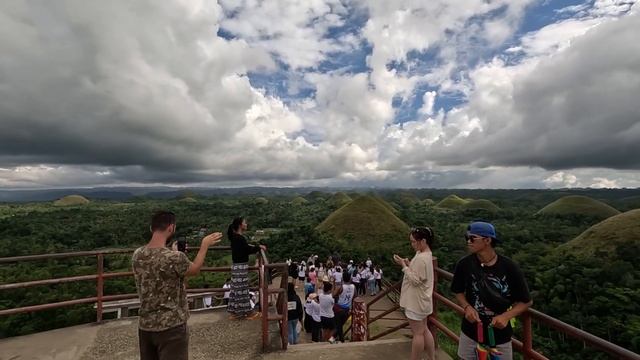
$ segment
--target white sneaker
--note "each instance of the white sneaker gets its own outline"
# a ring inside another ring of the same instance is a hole
[[[329,343],[334,344],[337,342],[335,340],[334,337],[331,337],[329,340]]]

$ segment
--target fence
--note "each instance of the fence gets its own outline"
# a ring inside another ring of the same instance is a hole
[[[0,265],[32,261],[85,257],[96,257],[97,266],[95,274],[21,282],[17,283],[0,284],[0,291],[77,282],[84,281],[96,281],[96,296],[51,303],[0,310],[0,316],[6,316],[40,311],[84,304],[96,304],[96,322],[100,323],[103,319],[103,304],[108,301],[132,299],[138,298],[138,294],[122,294],[104,295],[104,280],[122,277],[132,277],[134,272],[104,272],[104,257],[109,255],[133,253],[134,249],[115,249],[113,250],[102,250],[21,256],[0,258]],[[279,286],[273,288],[269,287],[268,275],[276,272],[287,273],[287,263],[278,263],[270,264],[264,250],[258,254],[258,266],[249,266],[249,271],[256,271],[259,277],[260,303],[263,310],[262,323],[262,342],[263,348],[267,348],[269,344],[269,321],[277,321],[279,326],[282,348],[287,349],[287,309],[286,294],[287,278],[283,277]],[[222,288],[208,288],[206,289],[188,289],[187,292],[192,293],[206,292],[213,293],[223,293],[229,290]],[[231,266],[223,266],[221,267],[202,267],[200,272],[231,272]],[[269,307],[269,295],[277,295],[275,314],[270,314]],[[230,246],[215,246],[210,249],[217,251],[231,251]]]
[[[515,351],[523,355],[524,360],[548,360],[550,359],[533,349],[533,339],[532,322],[535,321],[551,328],[558,332],[580,341],[586,345],[603,351],[616,359],[625,360],[640,360],[640,355],[623,348],[587,332],[577,328],[534,309],[531,308],[520,316],[522,323],[523,332],[522,340],[513,339],[512,343]],[[366,340],[375,340],[409,326],[407,321],[372,336],[370,332],[370,325],[399,309],[398,300],[402,281],[393,284],[386,282],[386,288],[367,304],[365,310],[366,316],[357,317],[365,324],[353,324],[354,328],[358,326],[366,327]],[[464,317],[464,310],[453,301],[437,291],[434,291],[433,313],[429,318],[429,327],[434,335],[439,331],[457,343],[459,339],[457,332],[450,329],[438,320],[437,311],[438,303],[452,310]],[[370,310],[372,305],[380,301],[384,297],[388,297],[395,305],[371,319]],[[434,289],[437,289],[437,283],[440,278],[450,281],[454,278],[452,274],[438,267],[437,258],[433,262],[435,273]]]

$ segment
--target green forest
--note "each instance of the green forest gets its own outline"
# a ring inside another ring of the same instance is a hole
[[[481,219],[493,222],[502,241],[498,252],[515,260],[523,269],[534,299],[534,308],[635,352],[640,352],[640,232],[640,205],[640,191],[577,190],[415,190],[344,191],[317,191],[295,194],[224,194],[203,196],[196,193],[184,193],[172,199],[134,198],[121,201],[93,199],[62,199],[56,202],[0,203],[0,257],[115,248],[133,248],[143,245],[149,238],[149,217],[155,209],[169,209],[177,214],[177,235],[186,237],[190,247],[198,247],[201,229],[224,232],[232,217],[243,216],[248,219],[250,234],[268,246],[269,261],[302,260],[315,253],[322,259],[330,255],[362,260],[369,256],[383,267],[387,278],[398,280],[401,274],[392,263],[392,253],[410,256],[408,227],[424,225],[432,227],[437,235],[434,253],[441,268],[452,272],[456,261],[466,254],[464,231],[469,221]],[[80,305],[49,311],[0,317],[0,338],[14,336],[95,321],[94,305]],[[0,264],[0,284],[90,274],[96,271],[95,257]],[[95,281],[0,291],[0,310],[95,296]],[[541,325],[534,325],[534,348],[552,359],[607,359],[605,355]],[[105,279],[105,295],[135,293],[133,278]],[[220,287],[226,275],[207,273],[190,279],[189,287]],[[105,261],[105,272],[130,271],[130,255],[109,255]],[[230,264],[230,253],[223,251],[210,251],[206,261],[209,266]],[[458,317],[441,307],[441,318],[457,332]],[[448,294],[448,282],[440,281],[439,290]],[[256,230],[273,229],[265,235],[256,236]]]

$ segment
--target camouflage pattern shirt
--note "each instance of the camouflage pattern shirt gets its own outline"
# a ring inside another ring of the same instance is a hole
[[[187,302],[185,282],[185,275],[191,263],[184,253],[164,248],[148,248],[144,246],[135,251],[132,258],[132,265],[138,294],[140,299],[139,320],[139,329],[147,331],[162,331],[186,323],[189,316],[189,311]]]

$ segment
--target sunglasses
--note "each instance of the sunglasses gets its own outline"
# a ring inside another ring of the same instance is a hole
[[[473,242],[478,239],[482,239],[484,237],[473,235],[465,235],[464,237],[466,242]]]

